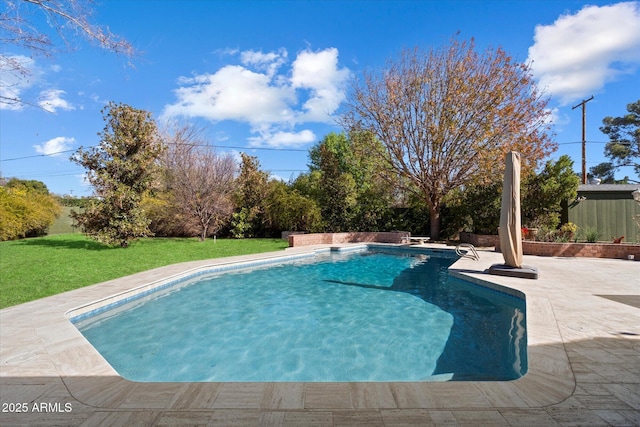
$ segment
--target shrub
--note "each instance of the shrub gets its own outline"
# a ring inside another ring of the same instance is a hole
[[[560,215],[562,208],[562,201],[576,198],[579,179],[573,171],[573,163],[569,156],[563,155],[556,161],[551,160],[546,163],[542,171],[536,175],[523,178],[521,196],[522,221],[532,227],[546,227],[554,229],[560,224]]]
[[[14,182],[12,186],[0,187],[0,240],[12,240],[27,237],[32,237],[45,235],[49,227],[61,213],[61,208],[53,196],[49,195],[48,190],[29,186],[23,186]]]
[[[570,222],[562,225],[559,230],[557,230],[557,241],[568,242],[575,238],[574,237],[577,230],[577,226]]]
[[[601,236],[601,234],[596,228],[592,227],[588,227],[583,230],[583,232],[584,240],[588,243],[597,243]]]

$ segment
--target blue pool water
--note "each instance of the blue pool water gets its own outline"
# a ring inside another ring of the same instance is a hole
[[[526,364],[525,301],[448,276],[447,268],[457,259],[449,255],[406,253],[398,251],[370,250],[365,252],[344,254],[328,253],[304,260],[270,266],[202,276],[188,285],[157,293],[150,301],[138,302],[80,321],[75,325],[122,377],[137,381],[412,381],[481,380],[512,380],[525,374]]]

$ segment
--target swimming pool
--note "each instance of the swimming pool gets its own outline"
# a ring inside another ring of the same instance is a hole
[[[431,381],[456,380],[511,380],[523,375],[527,368],[524,300],[481,287],[449,276],[446,269],[458,258],[450,251],[408,250],[377,247],[360,247],[346,253],[326,252],[285,262],[211,272],[179,282],[160,291],[94,315],[90,313],[71,320],[120,375],[134,381]]]

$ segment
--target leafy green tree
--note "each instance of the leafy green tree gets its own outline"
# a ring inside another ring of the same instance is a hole
[[[237,179],[237,190],[234,197],[237,210],[233,215],[231,232],[236,238],[247,237],[260,236],[264,234],[265,210],[264,201],[268,191],[268,182],[269,174],[261,170],[259,161],[256,157],[241,153],[241,160],[240,173]]]
[[[355,231],[386,231],[393,228],[394,209],[402,197],[399,192],[398,180],[396,174],[389,174],[386,167],[384,158],[386,155],[383,144],[370,132],[355,131],[348,134],[353,161],[349,172],[355,179],[357,191],[357,207],[355,217],[352,223]]]
[[[314,168],[307,173],[300,174],[292,183],[292,188],[300,193],[300,194],[317,201],[320,199],[320,184],[322,177],[322,172],[319,170]]]
[[[521,208],[522,224],[531,227],[543,227],[549,229],[555,229],[560,223],[563,202],[576,198],[579,178],[573,171],[573,162],[569,156],[563,155],[556,161],[551,160],[547,161],[543,169],[537,174],[528,173],[521,179]],[[502,179],[494,179],[483,183],[473,184],[460,191],[451,193],[447,200],[451,236],[461,229],[481,234],[496,234],[500,218],[502,187]]]
[[[372,132],[383,145],[385,153],[380,157],[389,171],[402,178],[397,183],[424,200],[430,211],[430,233],[432,238],[439,239],[441,224],[441,208],[449,192],[502,172],[504,163],[495,159],[503,159],[506,152],[516,150],[523,154],[523,168],[533,170],[555,147],[549,136],[547,101],[536,88],[529,66],[515,61],[502,49],[489,49],[482,53],[476,52],[473,40],[464,43],[455,39],[447,46],[425,52],[417,48],[404,50],[398,60],[389,61],[385,69],[365,73],[362,79],[354,81],[342,118],[343,125],[350,131],[359,130]]]
[[[269,184],[268,196],[265,200],[265,206],[266,222],[273,231],[282,231],[286,230],[293,231],[316,232],[321,230],[322,224],[322,219],[320,209],[316,201],[301,194],[297,190],[278,180],[271,180]]]
[[[104,130],[100,133],[101,141],[99,146],[85,150],[82,146],[70,159],[87,169],[87,179],[93,185],[97,199],[81,213],[72,211],[71,216],[83,229],[86,234],[103,243],[125,247],[134,239],[150,235],[149,220],[141,207],[141,200],[150,187],[158,169],[158,159],[164,148],[160,141],[156,124],[148,111],[135,109],[127,105],[110,102],[103,112],[106,124]]]
[[[610,162],[604,162],[590,168],[587,176],[589,179],[594,178],[600,179],[602,184],[611,184],[620,183],[615,178],[615,173],[616,169],[614,165]]]
[[[351,222],[355,215],[355,210],[357,205],[356,190],[356,184],[351,174],[341,171],[341,158],[326,144],[321,143],[318,152],[318,167],[322,174],[319,188],[320,192],[319,197],[319,203],[323,219],[329,232],[338,232],[349,231]]]
[[[560,224],[561,219],[562,203],[576,198],[580,179],[573,171],[573,162],[568,155],[563,155],[556,161],[548,160],[540,173],[528,177],[523,180],[521,195],[521,203],[522,224],[534,227],[543,227],[554,229]]]
[[[369,132],[354,132],[348,135],[331,133],[310,150],[310,174],[298,179],[294,186],[300,188],[306,185],[306,194],[313,194],[320,204],[325,221],[330,231],[375,231],[386,229],[392,216],[393,192],[393,185],[380,174],[383,169],[379,156],[374,154],[382,154],[382,144]]]
[[[61,208],[54,196],[50,194],[45,184],[39,181],[31,180],[22,180],[11,178],[5,186],[0,186],[0,240],[10,240],[28,237],[40,236],[46,234],[47,230],[61,213]]]
[[[167,190],[154,190],[142,199],[141,206],[146,215],[149,220],[149,229],[154,236],[161,237],[184,237],[197,235],[196,231],[190,230],[187,226],[187,222],[182,211],[175,201],[174,194]]]
[[[614,178],[615,172],[620,168],[626,166],[631,166],[640,180],[640,100],[627,105],[628,114],[620,117],[605,117],[600,130],[609,137],[610,141],[605,146],[605,156],[610,159],[610,162],[605,162],[589,169],[592,175],[603,180],[603,183],[619,183]],[[623,182],[629,181],[627,177]]]
[[[57,196],[57,200],[62,206],[73,207],[84,208],[90,204],[93,198],[94,197],[76,197],[69,195],[64,195],[62,196]]]
[[[23,180],[15,178],[11,178],[6,185],[7,188],[14,188],[23,189],[31,193],[36,193],[48,195],[50,194],[48,189],[44,183],[40,181],[36,180]]]
[[[455,191],[449,194],[446,204],[449,212],[449,229],[448,231],[450,235],[455,235],[461,228],[471,232],[479,234],[496,234],[499,223],[501,207],[502,180],[498,179],[494,179],[481,183],[475,183],[468,186],[462,191]]]

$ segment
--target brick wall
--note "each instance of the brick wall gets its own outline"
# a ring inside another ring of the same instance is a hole
[[[366,242],[385,243],[402,243],[403,237],[409,237],[411,233],[399,231],[397,232],[363,232],[341,233],[323,233],[301,234],[291,235],[288,237],[289,241],[289,247],[293,247],[324,244],[333,244],[356,243]]]
[[[557,243],[526,241],[522,241],[523,255],[555,256],[558,257],[587,257],[604,258],[627,259],[629,255],[633,255],[636,260],[640,260],[640,244],[624,244],[602,243]],[[500,245],[498,240],[496,247],[496,251],[500,251]]]
[[[469,243],[477,247],[489,247],[496,246],[499,239],[499,235],[483,235],[471,233],[463,232],[460,235],[460,241],[463,243]]]

